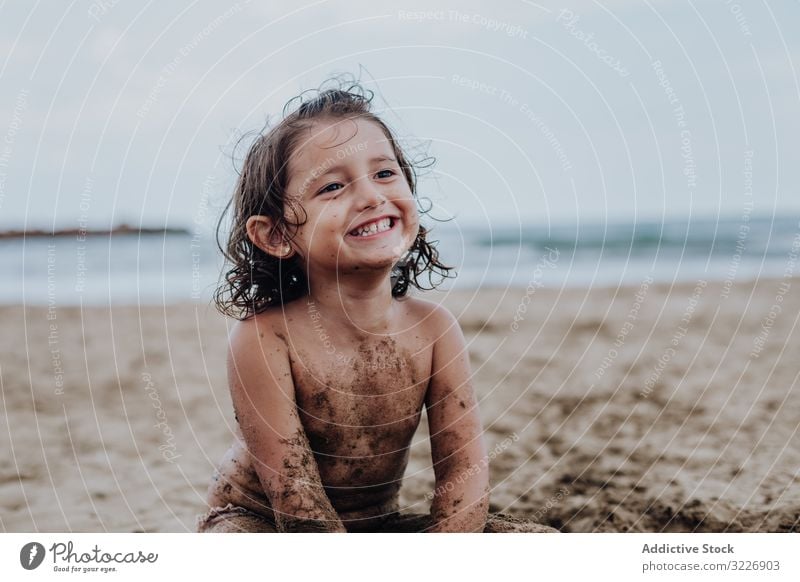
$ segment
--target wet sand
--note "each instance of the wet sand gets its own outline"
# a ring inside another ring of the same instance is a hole
[[[533,518],[568,532],[617,531],[800,531],[800,382],[799,279],[725,283],[651,284],[618,289],[526,290],[484,290],[422,296],[444,303],[458,316],[468,342],[492,464],[492,510]],[[0,527],[4,531],[193,531],[195,515],[203,512],[205,491],[214,467],[231,442],[234,424],[225,378],[225,347],[228,323],[209,306],[188,304],[165,306],[70,307],[0,306],[0,375],[3,415],[8,427],[0,437]],[[433,482],[424,416],[401,491],[401,507],[416,512],[426,510]]]

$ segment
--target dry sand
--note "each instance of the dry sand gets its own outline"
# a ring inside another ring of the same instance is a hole
[[[695,284],[565,291],[535,289],[525,298],[525,290],[496,290],[423,295],[443,302],[458,316],[468,341],[492,460],[492,510],[532,517],[566,531],[798,531],[800,516],[799,352],[800,280],[739,282],[730,289],[713,281],[695,293]],[[234,422],[225,380],[226,322],[207,305],[95,308],[0,307],[0,372],[4,429],[0,436],[0,531],[193,531],[195,515],[204,511],[204,493],[215,464],[230,444]],[[401,501],[408,510],[421,511],[433,486],[424,420],[413,447]],[[773,303],[781,308],[775,318],[768,316]]]

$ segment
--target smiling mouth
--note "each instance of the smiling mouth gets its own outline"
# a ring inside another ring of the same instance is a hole
[[[358,238],[368,238],[391,230],[396,225],[396,219],[391,217],[385,217],[357,228],[347,233],[351,236]]]

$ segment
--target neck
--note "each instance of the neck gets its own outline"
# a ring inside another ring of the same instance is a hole
[[[389,333],[392,309],[394,304],[388,270],[370,272],[359,271],[347,273],[339,273],[333,276],[310,276],[309,296],[305,299],[309,304],[313,304],[315,308],[325,320],[332,330],[349,331],[360,336],[367,334],[384,334]],[[325,283],[315,283],[321,280]]]

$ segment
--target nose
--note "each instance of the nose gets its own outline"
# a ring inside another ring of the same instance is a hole
[[[368,178],[365,178],[357,182],[359,210],[367,209],[376,207],[386,202],[387,198],[380,186],[375,184]]]

